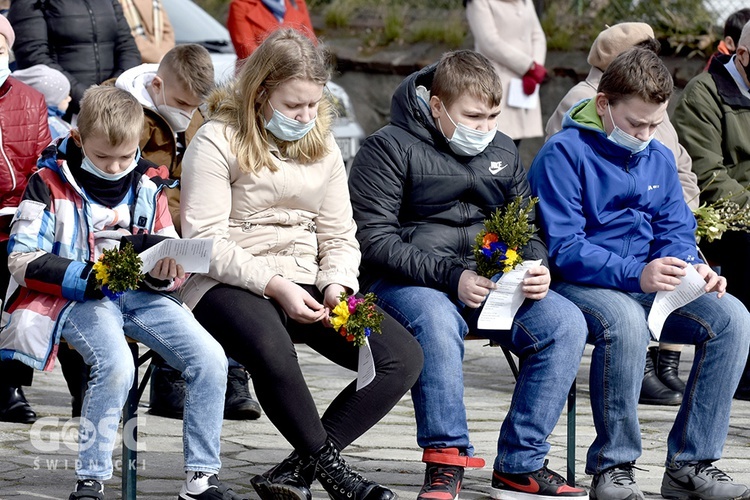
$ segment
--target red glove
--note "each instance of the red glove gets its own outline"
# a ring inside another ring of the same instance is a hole
[[[546,69],[541,64],[534,63],[522,78],[524,92],[528,95],[533,94],[537,84],[541,84],[547,73]]]
[[[536,89],[537,83],[532,76],[531,77],[528,73],[522,77],[522,82],[523,90],[526,95],[532,95]]]

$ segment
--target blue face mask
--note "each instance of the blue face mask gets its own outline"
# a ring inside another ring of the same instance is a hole
[[[486,132],[479,131],[468,127],[460,123],[456,124],[452,119],[446,109],[446,115],[454,126],[456,127],[451,138],[446,138],[451,149],[455,153],[462,156],[475,156],[483,152],[495,137],[497,130],[497,126]],[[441,132],[445,136],[438,118],[437,122]]]
[[[297,120],[287,117],[272,107],[269,101],[269,105],[273,111],[272,118],[265,123],[266,130],[272,134],[277,138],[284,141],[298,141],[314,128],[317,116],[312,118],[309,122],[303,123]]]
[[[625,148],[631,151],[631,153],[637,153],[644,150],[650,143],[654,137],[653,133],[648,140],[642,141],[635,137],[625,132],[617,126],[614,122],[609,104],[608,105],[608,111],[614,128],[612,132],[608,135],[608,139]]]
[[[0,85],[3,85],[10,74],[9,63],[9,56],[2,56],[0,59]]]
[[[80,167],[85,171],[97,177],[106,181],[116,181],[123,178],[135,169],[140,158],[141,154],[140,149],[138,149],[134,159],[126,169],[121,172],[113,174],[102,171],[90,160],[83,149],[82,150],[84,156]]]

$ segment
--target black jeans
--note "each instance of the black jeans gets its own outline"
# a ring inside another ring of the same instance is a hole
[[[301,324],[289,319],[278,304],[243,289],[226,285],[218,285],[205,294],[194,310],[195,317],[224,347],[226,354],[245,366],[251,375],[258,400],[268,417],[281,433],[301,455],[307,456],[322,448],[328,436],[339,449],[343,449],[381,419],[413,385],[421,371],[423,358],[421,348],[411,335],[387,314],[382,324],[382,334],[369,336],[376,370],[376,377],[369,385],[356,392],[356,380],[343,389],[320,418],[299,365],[294,342],[302,342],[338,365],[356,371],[358,362],[358,349],[333,329],[324,327],[321,323]],[[322,295],[314,286],[302,286],[321,303]]]

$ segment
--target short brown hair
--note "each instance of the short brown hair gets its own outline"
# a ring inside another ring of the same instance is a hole
[[[436,96],[448,107],[461,96],[467,93],[475,98],[484,100],[492,107],[498,106],[502,99],[502,83],[491,62],[484,56],[472,50],[458,50],[444,53],[437,65],[430,90],[431,96]]]
[[[135,97],[127,91],[113,86],[93,86],[86,90],[80,102],[80,110],[78,114],[77,125],[82,141],[94,135],[99,134],[106,136],[111,146],[117,146],[129,141],[138,142],[144,126],[144,118],[143,107]]]
[[[203,101],[214,87],[214,67],[209,52],[203,46],[196,44],[185,44],[176,46],[165,54],[159,65],[159,71],[163,68],[176,77],[178,81],[187,90]]]
[[[602,75],[599,86],[597,91],[604,93],[611,105],[632,97],[638,97],[648,103],[662,104],[671,97],[674,85],[672,77],[668,69],[660,58],[653,51],[641,48],[635,47],[617,56]]]

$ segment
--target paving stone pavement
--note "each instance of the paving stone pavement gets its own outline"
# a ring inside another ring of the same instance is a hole
[[[74,482],[75,443],[76,425],[68,420],[70,409],[66,386],[58,367],[51,373],[36,372],[33,386],[25,391],[42,421],[34,426],[0,422],[0,499],[66,499]],[[467,470],[461,497],[466,500],[488,499],[491,470],[500,424],[508,409],[514,384],[512,374],[500,349],[484,346],[482,340],[467,341],[465,366],[466,402],[472,438],[477,454],[487,460],[488,466],[481,470]],[[403,500],[414,499],[421,485],[424,468],[416,442],[411,400],[407,395],[381,422],[346,449],[344,455],[357,471],[394,489]],[[138,499],[176,498],[182,479],[182,426],[180,421],[148,415],[143,403],[139,412]],[[250,485],[250,479],[282,460],[291,449],[265,416],[256,421],[225,421],[222,434],[222,479],[255,500],[259,499]],[[676,413],[676,407],[641,406],[639,410],[642,427],[643,451],[636,477],[647,498],[658,498],[668,431]],[[740,482],[750,483],[750,402],[735,401],[723,459],[716,464]],[[353,373],[334,365],[304,346],[298,346],[300,362],[321,412],[343,386],[353,378]],[[583,473],[586,449],[594,436],[587,386],[591,347],[588,346],[579,371],[577,420],[576,477],[578,483],[588,487],[591,478]],[[565,475],[566,451],[566,431],[564,414],[551,436],[550,468]],[[106,499],[120,499],[120,473],[117,469],[114,478],[106,483]],[[686,378],[692,359],[692,347],[685,347],[680,373]],[[316,482],[312,491],[315,498],[325,498],[325,493]],[[119,458],[119,445],[115,457]]]

